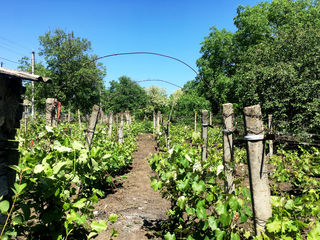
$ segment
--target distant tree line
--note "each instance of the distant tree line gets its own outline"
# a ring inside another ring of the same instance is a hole
[[[143,88],[127,76],[123,76],[116,80],[111,81],[108,88],[106,88],[103,79],[106,74],[106,69],[102,64],[95,61],[97,56],[93,54],[88,54],[92,51],[91,44],[87,39],[76,37],[73,32],[67,33],[60,29],[50,31],[39,37],[40,44],[39,55],[44,57],[45,62],[36,62],[35,69],[35,74],[52,78],[52,84],[41,84],[35,83],[35,105],[38,112],[43,112],[45,108],[45,102],[47,97],[57,98],[65,109],[69,108],[74,114],[78,109],[83,113],[90,113],[91,109],[94,104],[98,104],[107,112],[111,110],[116,113],[124,111],[128,111],[138,116],[151,118],[154,112],[160,111],[167,116],[172,113],[176,116],[193,116],[193,112],[209,107],[209,102],[203,97],[197,96],[197,91],[191,89],[182,91],[180,90],[168,97],[166,90],[155,86],[148,88]],[[31,60],[27,57],[23,57],[20,61],[19,69],[25,71],[31,72]],[[26,99],[31,100],[32,96],[32,89],[30,83],[26,83]]]

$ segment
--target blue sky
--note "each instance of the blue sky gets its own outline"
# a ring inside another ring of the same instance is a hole
[[[200,56],[201,43],[208,34],[211,27],[215,25],[220,29],[225,28],[230,31],[237,30],[233,24],[233,19],[236,15],[236,10],[239,5],[255,5],[262,1],[250,0],[137,0],[92,0],[88,1],[78,0],[19,0],[1,1],[0,30],[0,61],[8,68],[16,69],[18,60],[25,55],[30,57],[33,49],[36,53],[39,48],[38,37],[50,30],[58,28],[68,32],[73,31],[77,37],[86,38],[92,42],[92,53],[102,56],[115,53],[140,51],[155,52],[179,58],[197,70],[196,61]],[[116,80],[121,76],[125,75],[136,81],[161,79],[182,86],[188,81],[195,78],[195,73],[184,65],[171,59],[150,55],[127,55],[102,59],[101,62],[107,67],[107,74],[105,81],[107,87],[109,81]],[[169,95],[178,88],[162,82],[143,82],[139,84],[143,87],[154,85],[167,89]],[[41,61],[40,57],[36,56],[36,61]]]

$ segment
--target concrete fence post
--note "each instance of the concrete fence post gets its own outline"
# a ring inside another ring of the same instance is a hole
[[[109,140],[113,139],[112,138],[112,134],[113,128],[112,130],[113,126],[113,111],[110,111],[109,114],[109,121],[108,136]]]
[[[49,126],[57,126],[56,106],[55,99],[53,98],[47,98],[46,101],[46,125]]]
[[[100,107],[98,105],[94,105],[93,108],[92,112],[88,125],[87,133],[86,137],[86,141],[89,149],[91,147],[92,141],[94,134],[95,129],[97,121],[98,121],[98,116],[100,111]]]
[[[259,235],[265,231],[265,226],[268,220],[272,215],[272,210],[270,196],[270,190],[268,178],[268,169],[267,169],[265,152],[264,143],[264,131],[262,119],[262,115],[260,105],[253,105],[255,106],[244,107],[244,118],[246,134],[245,138],[247,141],[247,150],[249,173],[251,195],[252,197],[252,204],[254,216],[254,225],[256,234]]]
[[[124,126],[124,114],[122,113],[120,113],[120,122],[118,132],[118,140],[120,144],[124,142],[123,130]]]
[[[233,182],[233,178],[234,168],[232,164],[233,160],[233,138],[232,134],[234,129],[233,125],[234,117],[233,104],[229,103],[225,103],[227,104],[223,104],[223,137],[224,163],[225,179],[226,177],[225,184],[225,191],[228,193],[233,193],[235,189],[234,183]]]
[[[202,148],[201,146],[202,152],[201,159],[203,162],[207,160],[207,154],[208,136],[208,111],[206,110],[202,110],[202,125],[201,134],[203,141]]]
[[[157,122],[157,126],[156,133],[159,134],[160,134],[160,123],[161,113],[159,110],[157,113],[157,120],[156,124]]]

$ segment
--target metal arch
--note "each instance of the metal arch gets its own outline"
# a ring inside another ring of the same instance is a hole
[[[158,53],[152,52],[125,52],[123,53],[119,53],[111,54],[100,57],[95,58],[94,61],[96,61],[100,59],[110,57],[122,55],[127,55],[140,54],[144,54],[155,55],[172,59],[177,61],[183,64],[193,71],[198,77],[198,72],[188,64],[185,62],[177,58],[171,56]]]
[[[147,80],[133,81],[137,83],[142,82],[146,82],[151,81],[149,82],[156,81],[162,82],[173,85],[174,86],[182,89],[182,87],[173,83],[172,83],[168,81],[157,79],[149,79]]]

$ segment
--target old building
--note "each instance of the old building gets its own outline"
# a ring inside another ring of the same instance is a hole
[[[22,80],[26,80],[42,82],[51,82],[51,80],[47,78],[20,71],[8,69],[0,67],[0,196],[4,196],[7,197],[11,195],[10,190],[15,180],[15,173],[8,165],[17,165],[19,160],[18,143],[14,141],[16,132],[16,129],[20,127],[20,119],[22,118],[23,106],[22,94],[24,94],[25,88],[22,84]]]

